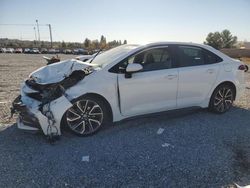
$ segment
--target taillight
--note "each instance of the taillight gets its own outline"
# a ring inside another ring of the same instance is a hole
[[[238,70],[242,70],[245,71],[246,67],[245,65],[240,65],[238,68]]]

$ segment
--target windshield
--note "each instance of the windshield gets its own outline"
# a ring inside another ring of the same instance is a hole
[[[92,62],[92,64],[95,64],[103,67],[112,62],[116,59],[132,50],[138,47],[138,45],[123,45],[109,50],[97,55]]]

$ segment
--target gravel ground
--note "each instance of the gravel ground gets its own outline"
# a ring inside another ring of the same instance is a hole
[[[234,182],[244,186],[250,184],[250,84],[250,73],[246,73],[248,83],[245,94],[232,110],[222,115],[216,115],[203,110],[182,110],[177,113],[169,112],[157,115],[120,122],[106,128],[97,134],[90,137],[81,138],[68,133],[64,133],[61,140],[52,145],[48,144],[42,134],[32,134],[19,130],[13,125],[0,125],[0,187],[131,187],[233,187]],[[0,54],[1,79],[0,86],[0,101],[12,100],[14,96],[18,94],[18,86],[20,81],[28,75],[31,71],[44,64],[41,55],[8,55]],[[32,63],[31,59],[37,60],[37,64]],[[165,131],[158,135],[160,128]]]

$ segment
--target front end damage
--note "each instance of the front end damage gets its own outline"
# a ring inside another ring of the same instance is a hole
[[[17,123],[18,128],[26,130],[37,131],[42,130],[43,133],[50,138],[61,135],[61,131],[60,127],[62,118],[66,110],[72,106],[71,100],[70,96],[67,95],[65,91],[69,88],[75,85],[85,77],[93,72],[93,67],[87,64],[84,64],[74,60],[73,62],[72,60],[67,62],[62,62],[47,66],[31,74],[29,79],[24,82],[21,87],[21,95],[19,96],[13,101],[11,111],[12,114],[18,114]]]

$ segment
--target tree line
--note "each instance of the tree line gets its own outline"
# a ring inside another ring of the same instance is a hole
[[[66,49],[83,48],[90,51],[92,50],[99,49],[109,49],[123,44],[127,44],[127,40],[117,40],[107,41],[105,36],[101,35],[100,40],[96,39],[95,40],[91,40],[87,38],[81,43],[82,42],[67,42],[61,41],[63,42],[57,41],[52,43],[52,47],[54,48],[61,49]],[[43,41],[37,42],[39,41],[20,40],[16,39],[0,38],[0,47],[11,48],[51,48],[51,43],[48,41]]]
[[[100,40],[96,39],[95,40],[91,40],[87,37],[82,43],[78,42],[53,42],[52,46],[54,47],[52,48],[62,49],[66,49],[83,48],[87,50],[92,51],[98,49],[109,49],[123,44],[127,44],[127,40],[122,41],[120,40],[107,41],[105,36],[101,35]],[[233,36],[229,30],[226,29],[221,32],[216,31],[216,32],[209,32],[204,43],[205,44],[209,45],[217,49],[228,48],[232,48],[236,47],[237,41],[237,36]],[[22,40],[14,39],[0,38],[0,47],[26,48],[50,48],[52,44],[48,41],[39,41],[41,42],[35,41]]]

